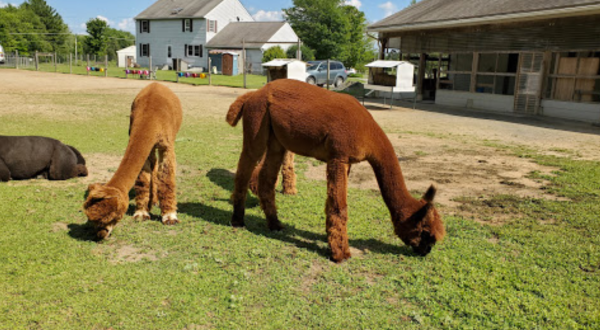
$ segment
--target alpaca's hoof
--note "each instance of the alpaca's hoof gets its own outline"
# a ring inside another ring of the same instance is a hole
[[[297,189],[295,188],[291,188],[285,189],[285,187],[282,191],[283,194],[288,195],[296,195],[297,193]]]
[[[165,214],[162,218],[162,223],[165,225],[174,225],[180,222],[177,218],[177,217],[176,213],[167,213],[169,214]]]
[[[150,214],[147,211],[139,210],[134,213],[133,218],[136,221],[141,221],[150,220],[151,218]]]
[[[231,226],[236,227],[244,227],[245,225],[244,219],[236,219],[232,218],[231,222]]]
[[[341,252],[337,253],[334,251],[331,256],[330,259],[332,261],[339,264],[351,258],[351,254],[349,251],[344,253],[345,252]]]
[[[268,224],[268,228],[272,231],[281,231],[285,228],[279,220],[276,221],[270,221]]]

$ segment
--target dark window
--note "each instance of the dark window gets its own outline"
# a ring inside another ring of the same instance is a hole
[[[142,57],[146,57],[150,56],[150,45],[148,44],[140,44],[140,56]]]
[[[201,57],[203,56],[202,51],[203,53],[203,49],[202,45],[185,45],[185,52],[186,56],[191,57]]]
[[[172,56],[172,47],[170,46],[169,45],[167,50],[168,56],[168,58],[171,58]]]
[[[183,19],[182,22],[182,31],[185,32],[193,32],[193,23],[192,19]]]
[[[150,21],[148,20],[141,20],[140,23],[140,32],[143,33],[149,33],[150,31]]]

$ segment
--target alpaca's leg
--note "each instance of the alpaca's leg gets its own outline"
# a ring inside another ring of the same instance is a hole
[[[162,217],[162,223],[166,225],[173,225],[179,222],[176,211],[177,210],[176,191],[176,159],[173,145],[166,146],[159,146],[158,151],[157,193]]]
[[[294,153],[290,151],[286,151],[281,170],[282,176],[282,192],[285,194],[293,195],[297,194],[296,183],[296,176],[294,168]]]
[[[327,164],[327,191],[326,214],[326,223],[328,240],[332,253],[332,259],[336,262],[341,262],[351,257],[348,240],[347,231],[347,221],[348,217],[347,204],[347,184],[348,164],[343,163],[338,160],[330,160]]]
[[[244,223],[245,209],[245,203],[247,192],[252,174],[257,165],[257,160],[244,148],[240,156],[236,173],[234,185],[234,190],[231,197],[234,208],[231,223],[232,226],[237,227],[242,227],[246,224]]]
[[[153,149],[146,161],[135,183],[135,198],[136,210],[133,217],[136,220],[148,220],[151,218],[150,213],[152,205],[151,203],[152,199],[152,178],[154,163],[156,163],[155,150]]]
[[[10,180],[11,176],[9,168],[7,166],[1,158],[0,160],[0,182],[5,182]]]
[[[277,181],[279,169],[280,169],[285,155],[285,151],[279,142],[274,139],[270,141],[269,147],[264,158],[261,170],[260,169],[258,184],[259,182],[258,193],[260,203],[266,217],[268,226],[270,230],[282,230],[283,227],[277,216],[277,212],[275,200],[275,189]]]
[[[258,183],[259,173],[263,165],[264,161],[264,156],[263,158],[260,162],[255,168],[252,173],[251,178],[249,182],[249,188],[252,193],[257,196],[258,196]]]

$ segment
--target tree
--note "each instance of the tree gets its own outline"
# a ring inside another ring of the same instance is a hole
[[[266,50],[264,54],[263,55],[262,62],[264,63],[270,61],[274,59],[282,58],[286,58],[286,54],[283,49],[279,46],[275,46]]]
[[[107,38],[107,44],[106,53],[111,61],[116,59],[117,55],[116,51],[126,47],[131,46],[135,44],[135,36],[128,32],[119,30],[112,28],[108,27],[105,34]]]
[[[350,23],[343,10],[343,0],[293,0],[293,8],[283,9],[288,21],[296,33],[307,46],[315,50],[315,55],[317,59],[335,59],[345,62],[348,56],[347,51],[350,38]]]
[[[353,67],[359,70],[363,70],[366,63],[374,58],[375,49],[372,40],[368,38],[366,33],[367,21],[364,13],[353,6],[347,5],[342,7],[346,17],[348,18],[350,27],[349,34],[349,41],[347,47],[347,57],[344,63],[347,67]]]
[[[85,39],[86,49],[88,53],[101,56],[105,55],[108,46],[107,41],[107,29],[109,28],[107,22],[98,18],[90,19],[86,24],[87,32],[90,36]]]
[[[38,17],[43,26],[43,30],[48,34],[45,39],[51,44],[52,50],[55,52],[68,49],[69,31],[68,27],[64,22],[61,16],[57,13],[55,9],[51,7],[43,0],[27,0],[20,6],[25,10],[31,11],[33,13]]]
[[[302,60],[305,61],[310,61],[315,60],[315,58],[314,51],[307,46],[302,44],[301,48],[302,56]],[[292,45],[286,52],[287,58],[297,58],[297,52],[298,46],[296,45]]]

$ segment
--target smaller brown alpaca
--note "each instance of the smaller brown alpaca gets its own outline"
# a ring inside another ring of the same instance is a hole
[[[282,79],[271,82],[259,90],[242,95],[231,105],[227,117],[227,122],[234,127],[243,116],[243,147],[238,164],[232,198],[234,209],[231,222],[233,226],[244,226],[245,202],[249,182],[256,165],[264,157],[258,177],[258,194],[261,206],[266,216],[268,227],[272,230],[284,229],[277,215],[274,190],[278,172],[286,153],[291,152],[318,159],[327,163],[326,229],[333,260],[339,263],[351,257],[347,233],[348,208],[347,203],[347,181],[351,165],[365,160],[369,162],[375,172],[382,196],[390,212],[395,233],[418,254],[427,256],[435,243],[443,239],[445,231],[441,218],[433,205],[436,189],[432,185],[420,200],[413,198],[406,187],[398,160],[393,147],[386,135],[366,109],[353,97],[332,92],[298,81]]]
[[[293,195],[297,194],[296,181],[296,176],[294,168],[294,153],[288,151],[285,155],[282,164],[281,168],[282,180],[282,193],[288,195]],[[250,189],[254,195],[258,196],[258,177],[264,161],[264,157],[259,164],[255,169],[252,174],[249,186]],[[274,184],[277,185],[277,182]]]
[[[175,140],[182,121],[182,108],[178,97],[168,88],[157,83],[153,83],[141,90],[132,103],[130,120],[129,141],[123,158],[119,167],[111,179],[107,184],[91,184],[88,188],[88,195],[83,207],[89,221],[95,225],[99,239],[103,239],[109,236],[113,228],[122,218],[127,210],[129,202],[128,193],[135,182],[135,195],[136,209],[133,219],[140,220],[150,220],[150,210],[157,199],[160,206],[163,224],[169,225],[178,224],[177,213],[175,172],[176,174]]]

